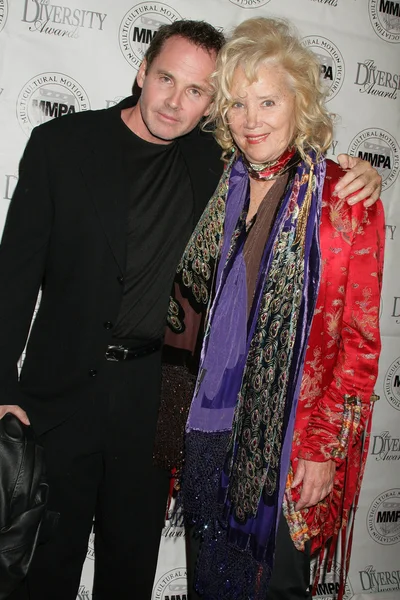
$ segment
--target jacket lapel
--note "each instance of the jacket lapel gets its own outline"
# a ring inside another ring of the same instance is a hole
[[[215,141],[211,133],[202,132],[197,126],[192,132],[181,138],[179,141],[183,157],[186,163],[190,178],[192,187],[194,204],[193,217],[193,229],[197,224],[209,200],[213,194],[223,171],[223,163],[220,159],[221,150]]]
[[[122,274],[125,272],[126,250],[126,231],[128,211],[129,185],[123,166],[122,149],[118,132],[118,120],[120,116],[121,104],[104,111],[103,118],[96,121],[96,127],[93,131],[93,143],[91,151],[87,156],[81,167],[82,173],[89,191],[102,227],[117,264]]]

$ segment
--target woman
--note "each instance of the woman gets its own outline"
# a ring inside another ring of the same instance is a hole
[[[380,201],[369,209],[359,205],[352,207],[332,194],[342,170],[323,156],[332,141],[332,120],[324,105],[317,60],[281,20],[255,18],[238,25],[219,57],[215,76],[216,98],[211,118],[216,124],[215,135],[228,158],[225,172],[186,249],[178,269],[175,298],[170,303],[169,327],[178,335],[192,330],[190,308],[203,315],[206,325],[196,386],[186,426],[186,452],[182,483],[182,505],[187,520],[201,536],[194,587],[205,600],[311,597],[308,591],[309,555],[322,550],[330,539],[332,556],[339,530],[346,541],[346,525],[358,495],[366,452],[360,437],[369,420],[372,393],[377,374],[380,345],[378,316],[383,254],[383,210]]]

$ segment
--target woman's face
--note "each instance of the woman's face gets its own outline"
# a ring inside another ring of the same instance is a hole
[[[294,116],[295,106],[295,95],[289,84],[288,75],[279,65],[264,65],[259,68],[257,80],[250,84],[242,68],[238,67],[234,73],[231,90],[233,105],[228,111],[227,116],[231,134],[236,144],[251,163],[262,163],[275,160],[286,150],[292,139],[295,126]]]

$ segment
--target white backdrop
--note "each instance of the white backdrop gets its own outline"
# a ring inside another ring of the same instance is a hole
[[[345,600],[367,598],[400,599],[400,284],[398,264],[400,253],[400,148],[400,0],[175,0],[135,3],[128,0],[0,0],[0,231],[16,183],[19,160],[32,126],[67,113],[110,106],[129,93],[139,65],[149,41],[159,25],[182,18],[205,19],[226,32],[242,20],[254,16],[282,16],[290,19],[297,25],[306,45],[319,55],[322,76],[330,89],[329,108],[340,116],[330,154],[334,159],[340,151],[367,157],[378,167],[384,181],[382,197],[386,213],[386,259],[381,315],[383,345],[377,389],[380,399],[375,408],[370,450],[356,523],[350,572]],[[152,600],[187,600],[182,530],[165,528]],[[90,600],[93,568],[93,548],[91,539],[78,600]],[[334,573],[318,590],[318,599],[332,596]]]

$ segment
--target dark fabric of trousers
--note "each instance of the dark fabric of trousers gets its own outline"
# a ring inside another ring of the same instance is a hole
[[[287,523],[282,514],[280,521],[277,534],[275,560],[273,571],[266,600],[312,600],[310,581],[310,559],[309,547],[307,543],[305,552],[301,552],[296,549],[291,539]],[[193,528],[189,528],[186,539],[188,582],[188,600],[201,600],[201,596],[194,590],[194,570],[201,542],[199,536],[194,533]]]
[[[60,511],[59,527],[53,540],[38,547],[28,577],[19,590],[11,596],[9,600],[75,600],[79,588],[82,566],[85,559],[92,522],[95,516],[95,571],[93,600],[104,600],[132,598],[150,600],[168,491],[168,474],[152,466],[152,455],[159,397],[160,375],[160,352],[149,356],[124,362],[109,362],[105,360],[86,406],[64,423],[43,435],[40,440],[44,446],[50,491],[49,508]]]

